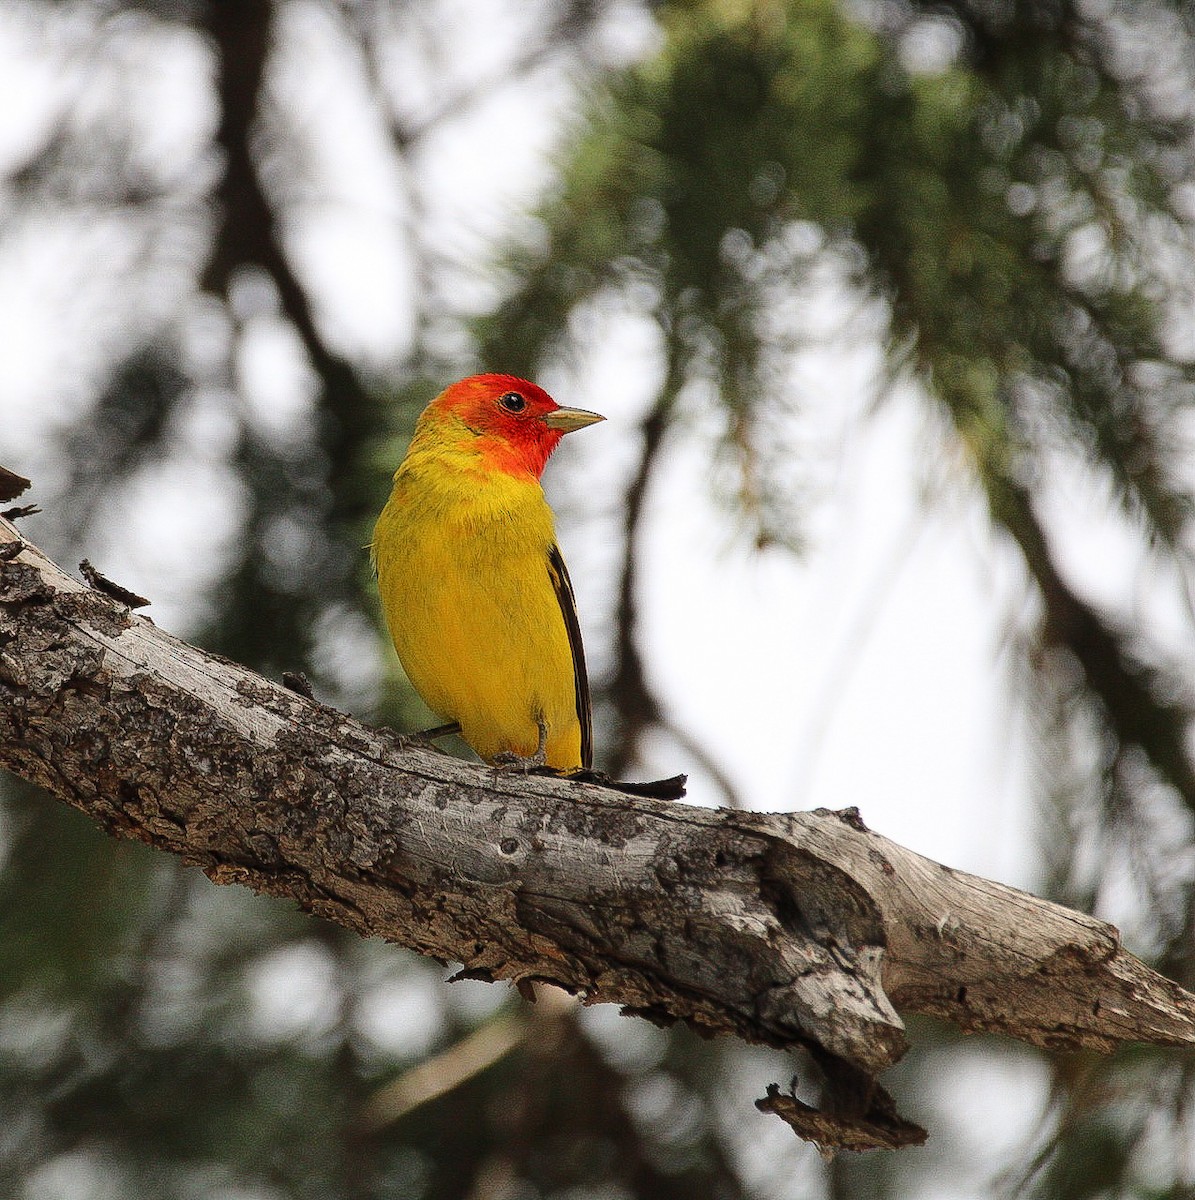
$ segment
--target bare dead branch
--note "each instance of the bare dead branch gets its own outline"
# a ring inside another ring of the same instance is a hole
[[[379,936],[444,961],[458,961],[473,978],[545,981],[660,1023],[684,1020],[701,1031],[811,1052],[826,1080],[818,1109],[774,1091],[763,1105],[826,1147],[899,1146],[920,1140],[924,1132],[901,1119],[875,1078],[905,1053],[905,1028],[897,1011],[932,1013],[970,1031],[998,1031],[1042,1047],[1109,1049],[1124,1041],[1195,1045],[1195,998],[1124,951],[1114,927],[1019,891],[936,864],[867,830],[854,810],[769,814],[691,808],[587,784],[507,773],[450,759],[318,704],[233,663],[182,643],[114,599],[74,581],[0,520],[0,764],[74,804],[116,835],[137,838],[200,865],[212,879],[283,897],[365,936]]]

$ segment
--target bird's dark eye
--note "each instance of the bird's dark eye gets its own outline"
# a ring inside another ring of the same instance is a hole
[[[499,404],[510,413],[520,413],[524,411],[526,407],[526,400],[521,394],[512,391],[504,394],[499,399]]]

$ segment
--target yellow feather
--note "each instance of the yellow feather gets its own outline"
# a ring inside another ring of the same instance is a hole
[[[548,562],[555,540],[552,513],[536,476],[494,468],[484,438],[442,416],[420,423],[407,456],[395,475],[392,494],[376,525],[372,546],[383,610],[401,662],[411,682],[430,708],[444,719],[459,722],[466,741],[487,761],[502,752],[533,756],[539,741],[538,721],[547,725],[546,762],[562,770],[582,766],[582,733],[573,650]]]

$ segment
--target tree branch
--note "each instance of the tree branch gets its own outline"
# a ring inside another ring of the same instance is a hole
[[[322,444],[329,460],[329,484],[333,493],[334,517],[350,520],[361,518],[364,500],[353,484],[352,470],[363,439],[374,430],[376,405],[344,355],[333,349],[319,328],[314,307],[287,254],[280,225],[258,173],[253,146],[261,87],[271,50],[276,6],[269,0],[243,0],[239,3],[204,6],[204,27],[219,52],[218,92],[222,111],[215,139],[225,154],[225,170],[217,191],[220,213],[212,253],[203,275],[203,285],[217,296],[226,297],[235,271],[253,263],[267,273],[277,288],[282,311],[294,327],[323,386],[320,413],[331,429]]]
[[[762,1105],[823,1146],[858,1148],[919,1142],[925,1133],[900,1118],[876,1078],[907,1049],[900,1011],[935,1014],[969,1031],[999,1031],[1042,1047],[1108,1049],[1125,1040],[1195,1045],[1195,998],[1124,951],[1112,926],[1013,889],[938,865],[867,830],[854,810],[769,814],[700,809],[637,797],[593,785],[507,773],[450,759],[310,701],[233,663],[180,642],[116,600],[70,578],[0,519],[0,763],[82,809],[114,834],[138,838],[201,866],[212,879],[283,897],[365,936],[378,936],[463,967],[469,977],[550,983],[663,1023],[684,1020],[703,1032],[810,1051],[826,1079],[817,1108],[774,1090]]]

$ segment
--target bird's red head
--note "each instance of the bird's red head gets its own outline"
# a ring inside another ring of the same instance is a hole
[[[529,472],[538,478],[551,454],[565,433],[605,419],[597,413],[560,407],[539,385],[507,374],[482,374],[463,379],[451,385],[429,404],[423,418],[435,422],[452,419],[481,440],[487,461],[498,469],[517,474]]]

